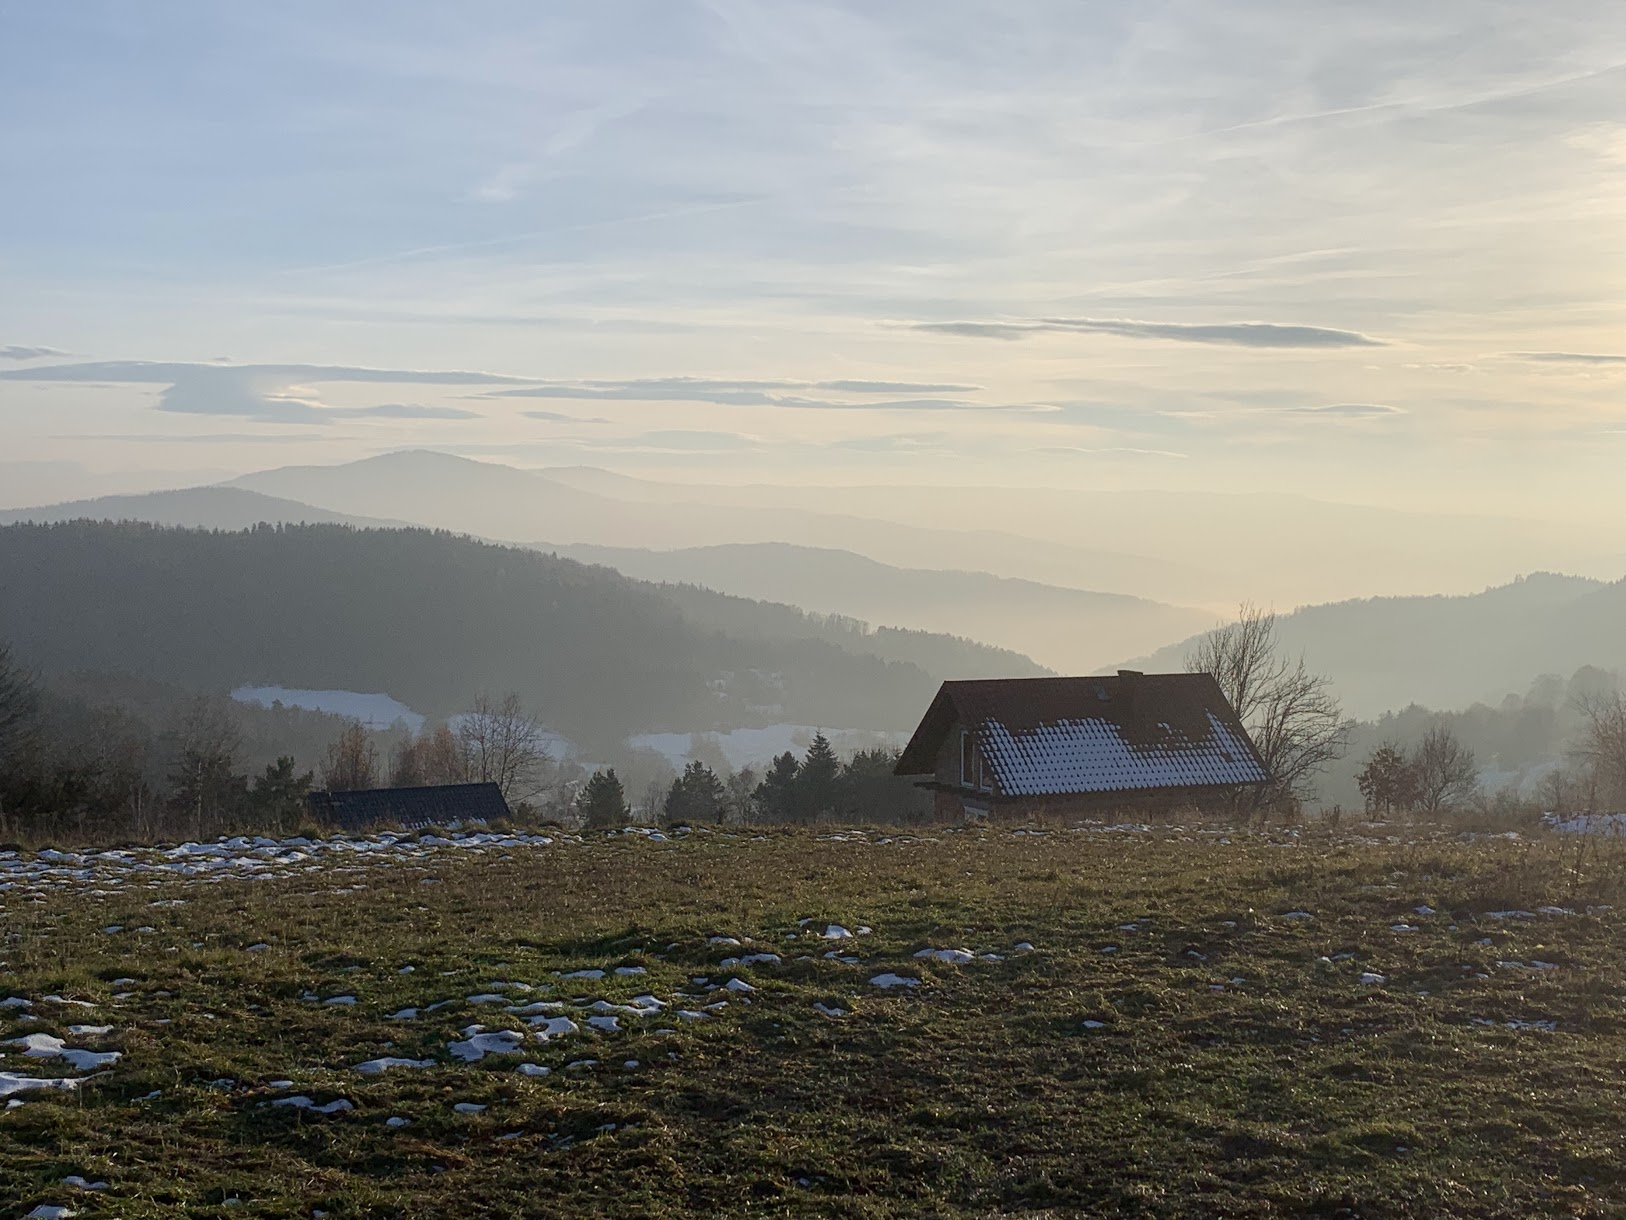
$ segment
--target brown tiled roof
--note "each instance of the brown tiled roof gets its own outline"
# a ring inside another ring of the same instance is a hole
[[[945,735],[957,722],[974,732],[1000,794],[1008,796],[1127,791],[1260,783],[1269,778],[1260,756],[1214,678],[1207,674],[1138,674],[1123,670],[1118,676],[985,680],[944,683],[896,766],[900,776],[932,773]]]

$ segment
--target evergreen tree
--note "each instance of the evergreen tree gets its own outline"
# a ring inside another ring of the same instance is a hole
[[[1372,752],[1356,780],[1368,811],[1384,814],[1409,811],[1417,801],[1417,773],[1405,753],[1392,742],[1385,742]]]
[[[843,768],[837,786],[837,812],[843,820],[894,824],[923,820],[931,813],[931,797],[910,780],[896,775],[894,771],[900,752],[882,747],[856,752]]]
[[[294,828],[305,811],[305,797],[313,785],[315,775],[309,771],[300,776],[295,771],[295,759],[290,755],[282,755],[272,764],[267,765],[263,774],[254,778],[249,795],[249,805],[256,817],[256,823],[271,827]]]
[[[663,812],[665,821],[670,825],[720,821],[725,791],[722,783],[716,774],[702,762],[696,760],[689,763],[682,774],[674,780],[665,800]]]
[[[770,821],[788,821],[796,816],[797,778],[800,765],[794,754],[788,751],[773,759],[772,766],[754,792],[755,804],[763,817]]]
[[[837,788],[841,765],[830,743],[820,731],[815,736],[800,767],[796,784],[801,816],[811,819],[831,814],[835,809],[838,795]]]
[[[576,805],[586,827],[598,829],[624,826],[630,818],[630,810],[626,800],[624,788],[614,769],[595,772],[577,796]]]

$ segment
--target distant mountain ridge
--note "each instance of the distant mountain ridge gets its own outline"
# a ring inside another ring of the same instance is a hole
[[[1367,718],[1414,702],[1437,708],[1457,708],[1527,689],[1533,678],[1548,673],[1566,676],[1584,665],[1626,670],[1626,580],[1609,583],[1589,578],[1540,572],[1470,595],[1358,599],[1302,608],[1278,619],[1281,643],[1294,654],[1302,653],[1312,670],[1329,676],[1348,713]],[[1162,648],[1131,663],[1151,669],[1179,668],[1195,639]]]
[[[633,578],[673,585],[695,585],[724,594],[853,618],[868,623],[986,642],[1064,672],[1093,672],[1124,654],[1150,649],[1198,628],[1214,617],[1209,613],[1123,594],[1091,591],[972,571],[896,567],[848,550],[780,542],[731,543],[666,551],[551,540],[533,543],[538,549],[614,568]],[[620,510],[600,503],[591,493],[549,485],[538,477],[512,468],[450,459],[452,470],[497,488],[510,505],[532,504],[530,510],[505,509],[500,520],[483,511],[464,515],[435,504],[432,490],[392,507],[414,516],[406,520],[375,518],[231,485],[111,497],[0,513],[0,521],[137,520],[186,527],[237,530],[259,523],[329,523],[381,527],[409,525],[512,530],[533,512],[568,501],[573,512],[599,511],[608,519]],[[446,469],[440,455],[392,455],[383,476],[387,481],[414,467],[426,488]],[[298,486],[305,470],[321,471],[318,482],[333,484],[335,467],[284,471],[295,484],[290,490],[332,495],[344,506],[372,497],[370,491]],[[716,612],[722,604],[685,593],[682,600],[698,623],[703,604]],[[531,543],[517,534],[476,533],[493,541]],[[365,467],[362,482],[376,475],[378,467]],[[638,513],[657,515],[644,506],[630,506]]]
[[[456,712],[480,691],[516,690],[550,727],[590,747],[647,731],[707,731],[782,722],[892,731],[908,728],[944,677],[1043,672],[1028,659],[965,641],[914,633],[871,632],[708,592],[736,620],[734,633],[716,625],[722,610],[695,614],[651,586],[604,568],[440,532],[317,524],[221,532],[77,521],[0,526],[0,639],[11,642],[24,663],[54,674],[100,669],[220,693],[242,684],[384,692],[431,716]]]
[[[545,540],[550,544],[668,549],[729,543],[781,543],[855,551],[886,564],[957,569],[969,554],[997,574],[1066,585],[1077,573],[1089,572],[1096,587],[1150,589],[1201,587],[1202,573],[1164,560],[984,528],[959,529],[908,524],[824,508],[766,506],[743,511],[736,505],[692,499],[663,500],[646,493],[639,481],[616,477],[589,481],[420,450],[392,453],[335,466],[284,467],[243,476],[227,484],[344,513],[399,520],[507,541]]]
[[[370,525],[385,526],[405,524],[342,513],[233,486],[206,486],[124,495],[114,495],[42,506],[0,511],[0,525],[24,522],[50,523],[78,520],[140,521],[158,525],[208,529],[243,530],[261,523]]]
[[[809,610],[850,615],[870,622],[896,624],[972,638],[1034,656],[1060,672],[1097,673],[1120,656],[1154,647],[1210,624],[1213,614],[1127,595],[1061,587],[978,572],[894,567],[848,551],[777,543],[731,544],[663,551],[577,544],[553,547],[537,544],[564,556],[609,566],[631,577],[671,584],[695,584],[740,596],[795,605]]]

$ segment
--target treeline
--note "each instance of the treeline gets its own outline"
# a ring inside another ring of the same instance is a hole
[[[787,722],[886,730],[911,721],[972,645],[912,635],[835,633],[843,642],[800,636],[774,607],[728,602],[737,621],[699,623],[654,586],[566,559],[427,530],[360,530],[336,525],[264,526],[236,533],[160,528],[141,523],[78,522],[0,526],[0,635],[51,679],[76,670],[118,671],[195,690],[220,691],[255,682],[298,688],[384,691],[434,718],[453,716],[474,689],[513,689],[552,728],[603,757],[629,735],[680,724],[699,731]],[[938,661],[935,673],[890,653]]]
[[[846,762],[839,759],[825,734],[817,733],[802,759],[789,750],[776,757],[761,777],[750,767],[720,775],[704,761],[692,760],[661,795],[636,812],[629,803],[624,786],[613,768],[596,772],[580,791],[575,810],[587,828],[606,828],[629,824],[636,816],[674,826],[713,823],[739,825],[827,821],[899,824],[927,820],[932,814],[932,798],[911,781],[893,774],[900,752],[883,748],[856,751]]]
[[[1587,665],[1567,678],[1544,674],[1522,695],[1509,695],[1497,705],[1477,704],[1462,711],[1442,712],[1415,705],[1373,720],[1349,724],[1350,751],[1319,783],[1321,807],[1364,808],[1377,812],[1426,813],[1463,809],[1531,818],[1542,812],[1580,812],[1626,809],[1626,697],[1618,674]]]
[[[621,761],[643,786],[640,800],[631,804],[613,767],[592,776],[574,762],[554,756],[554,739],[515,694],[476,697],[466,710],[414,734],[401,724],[376,732],[351,719],[294,708],[244,705],[123,676],[79,674],[61,682],[43,683],[0,645],[0,842],[65,843],[159,842],[242,834],[284,835],[312,830],[305,798],[312,789],[344,790],[480,782],[497,783],[519,821],[618,826],[628,821],[757,823],[829,820],[899,823],[929,816],[930,799],[891,771],[898,754],[886,749],[862,750],[842,761],[820,733],[802,758],[786,751],[764,773],[695,761],[676,777],[668,763],[647,751],[624,751]]]
[[[73,693],[45,689],[0,645],[0,840],[153,840],[204,837],[247,830],[290,831],[304,819],[304,797],[314,777],[298,771],[291,753],[257,766],[249,761],[272,713],[248,714],[221,700],[198,696],[171,705],[167,714],[152,719],[138,701],[98,702]],[[332,720],[306,713],[285,717],[296,722]]]

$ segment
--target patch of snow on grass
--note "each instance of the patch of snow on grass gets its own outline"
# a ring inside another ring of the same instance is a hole
[[[975,960],[975,955],[964,949],[942,949],[926,948],[916,952],[913,956],[917,959],[929,959],[949,964],[960,965],[967,964]]]
[[[479,1027],[472,1026],[465,1030],[466,1041],[454,1041],[448,1044],[447,1052],[456,1058],[468,1063],[477,1062],[489,1054],[516,1054],[522,1050],[524,1040],[522,1035],[513,1031],[478,1032]]]
[[[354,1070],[364,1074],[373,1075],[381,1074],[392,1068],[426,1068],[434,1066],[436,1060],[430,1059],[421,1060],[399,1057],[382,1057],[360,1063],[355,1065]]]

